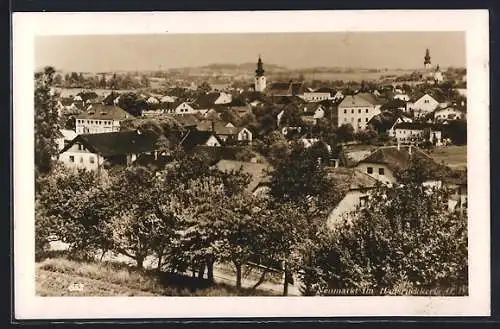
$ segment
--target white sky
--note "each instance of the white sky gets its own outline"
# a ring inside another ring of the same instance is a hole
[[[129,35],[38,36],[35,41],[35,59],[37,68],[49,65],[67,71],[93,72],[123,70],[152,70],[191,66],[200,66],[215,63],[231,63],[238,64],[255,61],[260,53],[265,63],[270,63],[292,68],[299,68],[323,66],[337,67],[397,68],[410,69],[422,67],[426,47],[430,49],[433,66],[438,64],[442,67],[455,66],[465,67],[465,32],[325,32],[321,33],[214,34],[177,34]]]

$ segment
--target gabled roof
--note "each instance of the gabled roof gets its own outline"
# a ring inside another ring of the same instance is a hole
[[[328,176],[332,178],[336,183],[340,190],[342,190],[346,192],[350,190],[356,190],[374,188],[379,183],[376,179],[354,168],[337,167],[339,168],[329,169]]]
[[[439,165],[426,154],[417,147],[413,146],[400,146],[399,149],[395,146],[388,147],[382,147],[373,152],[364,159],[358,163],[369,163],[384,164],[388,166],[392,170],[399,170],[404,169],[408,167],[412,158],[412,157],[417,158],[425,164],[430,167],[439,167]],[[411,153],[409,152],[411,147]]]
[[[187,149],[191,149],[197,146],[199,146],[205,144],[212,136],[217,139],[220,144],[223,145],[222,141],[212,132],[210,131],[201,131],[194,129],[190,129],[181,141],[181,146],[182,146]]]
[[[374,105],[380,105],[383,103],[381,99],[377,98],[376,96],[371,93],[367,92],[361,92],[356,95],[366,100],[370,103]]]
[[[227,160],[223,159],[216,163],[215,167],[219,170],[225,172],[237,171],[241,170],[244,174],[250,174],[251,180],[247,187],[247,191],[252,192],[256,189],[259,185],[269,183],[271,176],[266,171],[272,170],[272,166],[268,164],[256,163],[239,161],[231,160]]]
[[[220,97],[220,93],[218,92],[212,92],[199,96],[194,103],[201,109],[205,109],[213,107],[215,105],[215,101]]]
[[[123,120],[135,117],[130,114],[123,109],[118,106],[114,105],[93,104],[89,106],[86,112],[84,112],[76,116],[77,119],[90,119],[113,120]]]
[[[339,108],[346,107],[367,107],[375,105],[379,105],[379,103],[375,98],[373,95],[369,94],[362,95],[361,93],[358,94],[345,96],[343,100],[339,103]],[[369,96],[366,95],[371,95]]]
[[[152,131],[147,130],[145,131],[134,131],[116,132],[93,134],[85,134],[79,135],[63,148],[60,153],[64,152],[74,145],[75,143],[79,142],[92,152],[105,156],[136,154],[154,151],[156,142],[159,136]]]

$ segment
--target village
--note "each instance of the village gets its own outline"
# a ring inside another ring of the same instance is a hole
[[[60,128],[57,134],[57,153],[53,159],[68,169],[80,173],[99,175],[119,169],[140,166],[159,172],[172,166],[178,152],[200,160],[209,168],[225,174],[240,172],[249,177],[244,192],[254,197],[256,205],[276,194],[276,170],[284,166],[287,148],[300,147],[297,158],[311,150],[319,150],[313,161],[321,166],[335,185],[336,197],[327,202],[321,225],[332,231],[361,208],[370,209],[382,186],[393,188],[407,184],[401,173],[417,169],[425,173],[417,182],[426,189],[435,189],[444,193],[444,206],[447,212],[467,216],[467,99],[465,70],[442,69],[432,63],[430,49],[422,49],[422,67],[409,76],[384,77],[377,80],[345,81],[343,85],[325,82],[321,85],[299,78],[282,81],[268,80],[265,57],[257,57],[253,82],[237,86],[211,84],[208,79],[198,84],[188,83],[163,89],[151,87],[148,76],[137,80],[137,87],[126,90],[117,86],[117,77],[104,77],[98,88],[63,88],[61,79],[52,87]],[[271,291],[281,293],[283,280],[290,285],[285,294],[300,295],[299,287],[306,279],[297,274],[288,274],[282,263],[264,262],[255,259],[244,263],[249,268],[263,269],[255,279],[246,279],[240,267],[234,272],[221,262],[210,274],[203,269],[200,277],[232,283],[236,274],[238,287],[266,286]],[[293,186],[292,170],[283,174],[283,182]],[[60,239],[60,232],[50,232],[52,246]],[[277,273],[269,279],[264,280],[264,273]],[[69,76],[76,81],[85,78]]]

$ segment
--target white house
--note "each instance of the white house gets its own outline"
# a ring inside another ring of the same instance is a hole
[[[408,110],[413,110],[415,114],[416,117],[419,117],[424,116],[430,113],[436,109],[440,104],[438,101],[428,94],[425,94],[419,98],[414,102],[409,102],[407,105]]]
[[[354,211],[366,205],[369,200],[370,192],[377,186],[377,180],[370,176],[356,169],[339,167],[332,170],[328,175],[334,180],[339,191],[343,196],[340,202],[333,207],[328,216],[327,221],[327,227],[333,229],[344,220],[349,221]]]
[[[120,130],[120,122],[134,117],[121,108],[113,105],[92,104],[88,107],[86,112],[80,114],[75,117],[75,129],[77,134],[91,134],[111,132],[116,132]]]
[[[426,132],[428,135],[427,141],[433,143],[437,146],[440,146],[442,143],[442,136],[441,131],[439,128],[432,124],[413,122],[401,122],[394,125],[392,129],[389,131],[389,135],[396,138],[397,142],[403,144],[420,143],[426,141]]]
[[[333,98],[330,93],[331,92],[320,92],[315,91],[311,92],[304,92],[303,96],[302,94],[301,97],[301,98],[308,102],[318,102],[320,101],[333,99]]]
[[[389,186],[396,182],[397,182],[396,171],[405,169],[409,166],[412,157],[417,158],[423,162],[426,165],[432,168],[436,168],[438,164],[434,162],[431,158],[417,147],[413,146],[401,146],[398,144],[397,146],[381,147],[370,154],[358,163],[355,168],[359,171],[364,173]],[[429,179],[429,181],[434,181],[434,179]]]
[[[355,131],[361,130],[365,129],[368,122],[372,117],[381,113],[380,108],[381,104],[372,94],[366,93],[361,93],[354,95],[348,95],[342,100],[338,106],[338,125],[339,127],[345,124],[351,124]]]
[[[406,102],[410,101],[410,96],[406,94],[402,93],[396,93],[393,97],[393,99],[398,99]]]
[[[150,131],[128,131],[124,132],[116,132],[78,135],[61,150],[59,156],[59,160],[64,163],[66,167],[76,169],[98,170],[102,168],[105,163],[120,165],[129,165],[135,161],[141,155],[153,155],[155,151],[158,135]]]
[[[455,108],[451,107],[445,107],[447,108],[442,108],[434,110],[433,116],[434,122],[442,122],[446,120],[455,120],[462,119],[465,117],[465,113]]]
[[[195,104],[191,102],[182,102],[175,108],[174,113],[177,114],[195,114],[199,112],[199,110]]]

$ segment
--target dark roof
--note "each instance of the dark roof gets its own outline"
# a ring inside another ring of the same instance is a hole
[[[290,83],[284,83],[278,82],[280,83],[274,83],[269,86],[268,90],[271,91],[282,91],[284,92],[289,91],[290,87]]]
[[[399,115],[397,115],[391,112],[383,112],[379,114],[378,114],[373,117],[368,121],[368,125],[372,125],[379,133],[381,132],[385,132],[394,126],[394,125],[399,117]]]
[[[92,152],[97,153],[103,156],[107,156],[131,154],[137,154],[155,151],[155,144],[159,136],[152,131],[147,130],[145,131],[134,131],[116,132],[93,134],[85,134],[79,135],[63,148],[60,153],[63,153],[76,143],[79,142]]]
[[[190,129],[181,141],[181,146],[182,146],[187,149],[191,149],[197,146],[203,145],[204,144],[208,141],[210,137],[214,137],[218,140],[221,145],[223,144],[220,140],[213,132],[209,131],[200,131],[196,129]]]
[[[123,120],[135,117],[130,114],[123,109],[118,106],[114,105],[92,104],[86,111],[76,116],[77,119],[90,119],[113,120]]]
[[[207,109],[212,107],[215,105],[215,101],[220,97],[220,93],[216,92],[212,92],[200,96],[194,103],[201,109]]]

